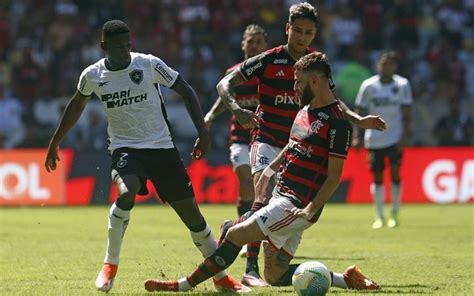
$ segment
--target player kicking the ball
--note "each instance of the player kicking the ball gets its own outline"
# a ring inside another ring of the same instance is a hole
[[[112,177],[120,195],[109,211],[107,248],[103,266],[96,280],[96,287],[105,293],[111,290],[117,273],[123,237],[130,220],[130,214],[137,194],[147,194],[146,181],[151,180],[161,199],[169,203],[190,231],[192,240],[204,257],[208,257],[216,250],[217,246],[211,231],[196,203],[192,186],[178,152],[174,145],[167,122],[166,113],[160,85],[171,88],[182,96],[199,135],[192,152],[193,158],[200,159],[209,149],[209,135],[205,125],[199,101],[193,88],[176,72],[155,56],[131,52],[130,32],[128,27],[123,21],[113,20],[103,24],[101,46],[107,56],[85,69],[81,75],[76,92],[68,104],[61,121],[49,145],[45,164],[47,171],[55,170],[57,165],[59,144],[79,118],[89,98],[94,94],[101,100],[107,115],[110,141],[109,149],[112,156]],[[251,290],[229,276],[223,270],[213,275],[214,283],[217,289],[235,292],[243,292]]]
[[[144,284],[147,291],[187,291],[228,267],[233,263],[243,245],[253,241],[267,239],[270,245],[264,252],[264,276],[266,281],[273,286],[289,286],[294,272],[298,265],[290,263],[300,243],[303,231],[317,222],[326,203],[339,185],[344,162],[350,145],[351,135],[351,128],[339,103],[335,98],[328,82],[331,72],[331,67],[325,55],[319,52],[314,52],[303,57],[294,65],[295,73],[294,89],[299,97],[302,108],[296,116],[291,129],[289,142],[272,162],[262,173],[256,187],[256,200],[263,202],[270,179],[281,164],[278,180],[269,203],[245,220],[236,223],[228,222],[223,225],[221,237],[222,241],[217,250],[200,264],[191,274],[176,281],[146,280]],[[354,265],[347,268],[343,274],[331,272],[333,286],[346,289],[375,290],[380,288],[378,284],[364,276],[358,267]]]

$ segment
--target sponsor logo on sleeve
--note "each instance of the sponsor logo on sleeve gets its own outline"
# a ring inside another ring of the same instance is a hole
[[[262,67],[263,65],[261,61],[258,62],[258,63],[246,69],[245,71],[247,75],[248,76],[252,75],[253,72],[258,69]]]
[[[336,129],[330,129],[330,138],[329,147],[330,149],[334,148],[334,143],[336,135]]]
[[[162,64],[158,63],[157,63],[154,68],[157,73],[167,82],[169,83],[170,82],[174,79],[173,78],[168,72]]]

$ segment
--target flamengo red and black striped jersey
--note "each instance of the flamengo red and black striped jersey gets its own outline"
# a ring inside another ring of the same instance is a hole
[[[259,103],[258,93],[257,89],[259,81],[257,77],[253,77],[253,78],[241,84],[234,87],[233,89],[235,93],[235,98],[240,107],[255,112]],[[230,144],[236,143],[241,144],[249,144],[251,136],[250,135],[250,130],[244,128],[239,124],[233,115],[231,119],[230,136]],[[234,70],[239,67],[242,63],[239,63],[226,70],[226,75]]]
[[[337,157],[345,159],[349,150],[352,129],[350,124],[345,118],[344,112],[339,104],[336,102],[326,106],[311,110],[308,105],[299,111],[294,121],[291,131],[289,145],[288,149],[285,153],[284,160],[280,168],[280,172],[276,190],[284,195],[294,199],[294,203],[299,207],[303,208],[312,200],[327,178],[328,162],[329,157]]]
[[[261,54],[246,60],[240,66],[240,73],[244,79],[248,81],[256,76],[259,79],[258,92],[260,103],[255,114],[261,119],[259,128],[254,129],[252,133],[252,141],[256,141],[269,144],[276,147],[283,148],[288,142],[291,127],[294,119],[299,109],[299,99],[296,95],[293,89],[294,85],[294,71],[293,66],[296,62],[289,54],[286,46],[283,45],[270,49]],[[334,89],[334,84],[330,78],[331,89]],[[313,49],[308,48],[307,53],[313,52]]]

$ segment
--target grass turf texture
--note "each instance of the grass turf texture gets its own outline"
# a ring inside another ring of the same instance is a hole
[[[347,266],[356,263],[361,267],[362,271],[379,283],[383,290],[375,293],[359,292],[330,288],[330,294],[357,295],[423,294],[428,295],[473,295],[473,258],[474,242],[473,221],[474,207],[470,205],[435,206],[407,205],[402,207],[400,228],[394,229],[371,230],[373,212],[372,206],[328,205],[325,210],[319,223],[306,231],[299,249],[293,262],[300,263],[309,260],[322,261],[330,270],[342,272]],[[102,295],[94,287],[95,278],[102,264],[106,243],[107,207],[86,207],[82,208],[0,208],[0,295]],[[188,232],[169,206],[135,206],[122,250],[121,262],[114,288],[108,295],[151,295],[143,289],[143,280],[149,278],[175,279],[188,274],[202,259],[193,244]],[[217,238],[220,224],[224,219],[236,216],[235,206],[200,206],[203,213]],[[251,295],[293,295],[293,287],[254,288]],[[211,282],[207,281],[188,294],[197,295],[217,294]],[[240,280],[244,269],[245,259],[238,258],[228,272]]]

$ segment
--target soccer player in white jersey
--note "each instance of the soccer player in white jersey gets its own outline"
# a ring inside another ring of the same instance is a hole
[[[390,163],[392,206],[391,216],[386,225],[391,228],[398,226],[399,222],[398,216],[400,205],[401,188],[400,183],[400,168],[402,156],[402,148],[406,146],[410,137],[411,131],[410,127],[411,123],[410,107],[413,101],[410,83],[406,78],[396,74],[398,63],[398,58],[395,52],[385,52],[378,61],[378,68],[379,74],[365,80],[360,87],[356,100],[356,112],[366,112],[379,114],[386,120],[387,126],[386,131],[365,130],[364,145],[369,151],[370,168],[373,174],[374,182],[371,186],[371,190],[375,203],[375,220],[372,226],[375,230],[385,226],[384,207],[383,171],[386,157]],[[353,145],[359,146],[357,127],[354,131]]]
[[[162,200],[169,203],[190,231],[192,240],[204,257],[209,257],[218,247],[210,229],[196,203],[192,186],[181,159],[170,134],[160,85],[171,88],[182,96],[199,135],[191,155],[198,160],[209,150],[209,135],[205,125],[198,98],[192,87],[176,72],[155,56],[131,52],[130,32],[127,24],[119,20],[112,20],[103,24],[101,46],[107,56],[85,69],[81,74],[76,92],[68,103],[60,123],[49,144],[45,165],[47,171],[55,170],[59,160],[58,151],[60,142],[77,121],[91,95],[95,94],[102,102],[107,115],[110,144],[109,149],[112,156],[112,178],[120,195],[109,211],[107,248],[103,266],[96,280],[96,288],[107,293],[112,287],[118,268],[120,251],[124,234],[129,222],[131,209],[133,208],[136,194],[147,194],[146,182],[149,178]],[[217,289],[236,292],[251,290],[228,275],[224,272],[214,276],[214,283]]]

